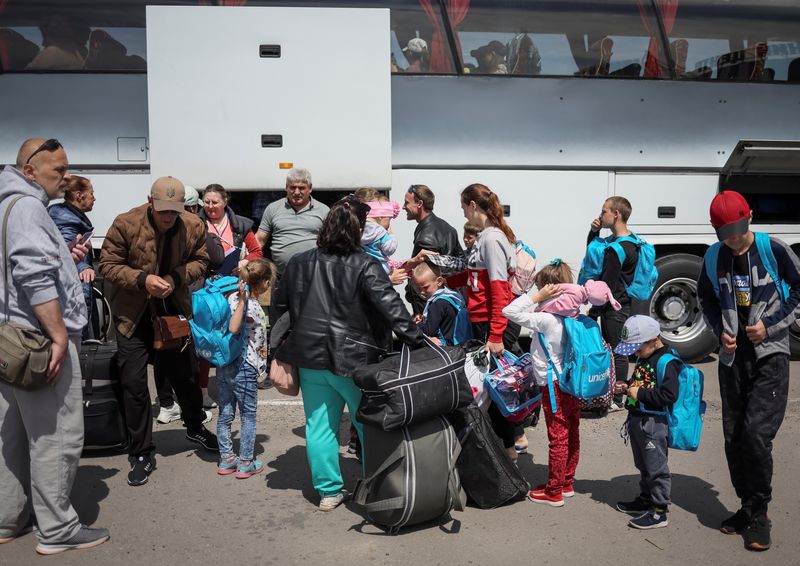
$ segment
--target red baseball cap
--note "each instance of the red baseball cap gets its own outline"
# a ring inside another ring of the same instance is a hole
[[[715,229],[719,240],[724,240],[731,237],[745,234],[749,229],[749,225],[751,210],[745,198],[737,192],[725,190],[715,196],[710,205],[710,212],[711,224]]]

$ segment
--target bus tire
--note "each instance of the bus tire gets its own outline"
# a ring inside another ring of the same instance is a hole
[[[695,362],[703,359],[718,349],[718,340],[707,326],[701,312],[697,292],[697,283],[703,264],[702,258],[689,254],[673,254],[656,259],[656,265],[659,275],[652,297],[649,301],[634,302],[632,308],[633,314],[646,314],[658,320],[662,329],[661,337],[664,343],[675,349],[683,359],[689,362]],[[797,342],[800,351],[800,333]]]

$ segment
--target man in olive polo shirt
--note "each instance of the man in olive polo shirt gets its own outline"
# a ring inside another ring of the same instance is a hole
[[[278,269],[279,278],[291,257],[316,246],[316,240],[324,219],[330,209],[324,204],[311,198],[312,188],[311,173],[305,169],[296,168],[289,171],[286,181],[287,198],[273,202],[265,210],[256,237],[259,244],[262,248],[269,243],[271,256]]]

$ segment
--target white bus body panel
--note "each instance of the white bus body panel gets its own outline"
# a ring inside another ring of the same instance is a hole
[[[364,186],[389,188],[391,180],[391,100],[389,9],[272,8],[268,7],[177,7],[147,6],[149,122],[152,177],[175,175],[190,185],[201,186],[214,182],[237,189],[283,189],[286,173],[278,164],[290,162],[311,171],[315,188],[349,189]],[[261,58],[258,50],[262,44],[282,46],[280,58]],[[261,134],[284,136],[282,148],[263,148]]]

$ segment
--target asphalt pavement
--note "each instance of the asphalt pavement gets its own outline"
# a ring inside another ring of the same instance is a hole
[[[110,528],[111,540],[94,549],[41,558],[34,553],[35,537],[31,534],[0,547],[0,566],[48,563],[68,565],[272,565],[295,564],[480,565],[520,564],[593,565],[799,565],[800,557],[800,362],[791,363],[792,381],[788,411],[774,446],[774,498],[769,515],[773,522],[773,549],[758,555],[745,550],[740,536],[726,536],[717,531],[720,522],[738,508],[724,459],[716,362],[698,365],[705,374],[707,409],[702,445],[696,453],[671,451],[672,497],[668,528],[640,532],[626,527],[628,517],[614,510],[615,501],[636,496],[638,477],[630,450],[618,435],[625,413],[581,421],[581,455],[574,496],[561,509],[522,501],[495,510],[471,508],[453,513],[451,520],[389,536],[365,521],[351,502],[330,513],[319,512],[305,457],[304,418],[299,398],[282,397],[273,390],[260,391],[256,454],[265,462],[266,472],[245,480],[216,475],[216,457],[185,441],[182,423],[154,424],[154,441],[157,447],[157,468],[146,485],[132,488],[125,483],[129,466],[125,454],[84,455],[71,497],[83,523]],[[527,430],[531,450],[518,463],[531,485],[546,481],[547,448],[546,431],[543,424]],[[347,416],[342,423],[342,468],[347,488],[352,488],[359,474],[359,463],[345,451]]]

